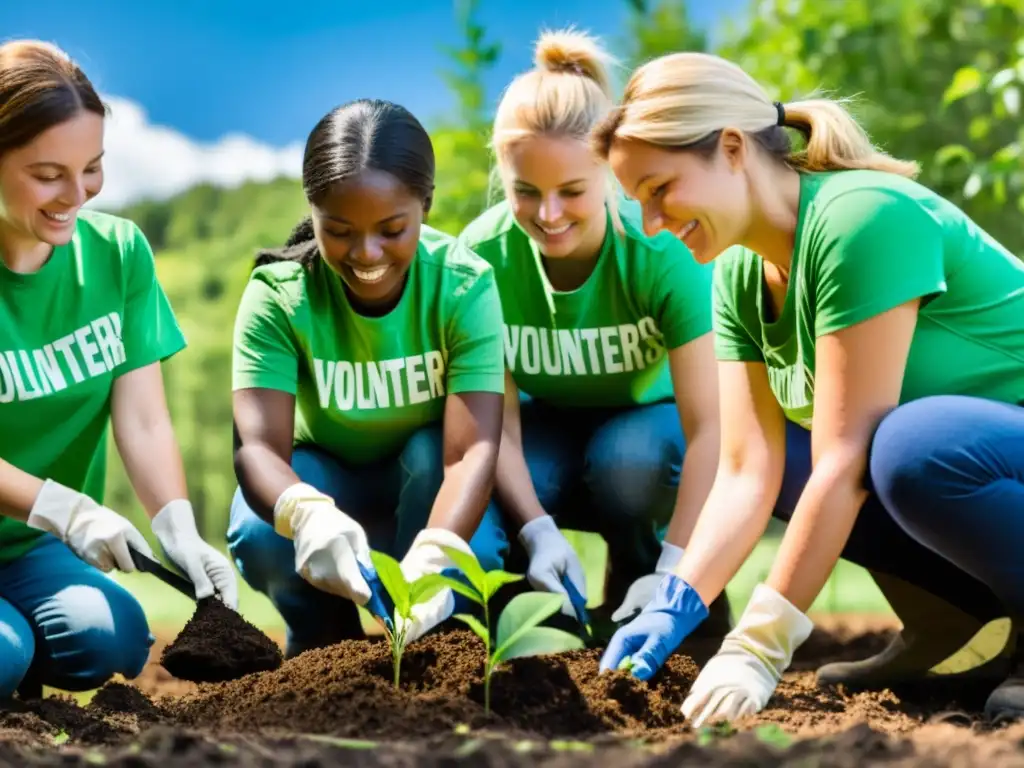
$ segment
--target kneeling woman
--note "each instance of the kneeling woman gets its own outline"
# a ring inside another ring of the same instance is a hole
[[[925,601],[892,600],[905,633],[889,651],[869,664],[828,671],[828,680],[883,685],[925,671],[953,653],[990,619],[1024,614],[1024,265],[955,206],[912,180],[916,167],[878,152],[842,106],[824,100],[775,105],[741,69],[716,57],[679,53],[653,61],[633,74],[622,105],[595,134],[624,188],[643,203],[649,228],[682,232],[698,262],[718,260],[715,283],[716,336],[722,411],[722,463],[686,553],[644,612],[612,640],[604,667],[632,654],[638,674],[647,677],[701,620],[711,602],[748,556],[772,513],[790,520],[773,568],[715,657],[705,666],[682,708],[697,724],[715,716],[733,717],[762,709],[812,625],[806,614],[840,556],[867,567],[882,584],[912,585]],[[1004,664],[1004,681],[987,700],[990,715],[1024,714],[1024,683]],[[785,127],[804,133],[807,150],[791,152]]]
[[[469,225],[460,237],[494,267],[503,304],[507,356],[506,407],[495,494],[530,558],[528,577],[536,587],[562,593],[566,577],[585,595],[581,564],[556,524],[600,533],[607,543],[610,572],[602,612],[617,622],[640,610],[679,558],[713,479],[718,453],[718,419],[711,323],[711,269],[694,263],[685,246],[668,233],[645,236],[637,207],[620,199],[606,164],[594,156],[587,142],[591,127],[612,107],[604,54],[591,37],[574,31],[544,33],[536,47],[537,68],[513,80],[497,109],[492,142],[506,198]],[[727,631],[728,606],[719,600],[720,629]]]
[[[188,575],[201,599],[217,593],[232,608],[237,604],[237,583],[228,559],[199,537],[164,394],[161,363],[187,346],[156,274],[153,253],[140,228],[123,218],[81,208],[102,190],[105,107],[84,72],[59,49],[39,41],[11,41],[0,47],[0,700],[17,691],[39,696],[42,684],[74,692],[96,688],[118,673],[132,679],[143,670],[153,641],[143,609],[130,592],[102,572],[136,570],[129,549],[153,557],[144,535],[128,520],[103,504],[109,427],[129,477],[151,521],[151,529],[171,560]]]
[[[370,547],[400,558],[407,579],[453,567],[442,546],[473,552],[486,570],[502,566],[507,543],[496,510],[487,509],[501,431],[503,380],[500,302],[490,267],[451,238],[423,225],[434,190],[434,154],[428,134],[408,111],[388,102],[360,100],[335,109],[320,121],[307,140],[302,179],[312,215],[297,227],[282,250],[261,253],[244,293],[236,320],[233,372],[237,489],[231,512],[227,543],[245,580],[272,600],[287,624],[287,655],[362,635],[356,604],[366,604],[370,594],[360,566],[371,570]],[[414,639],[451,615],[455,598],[448,588],[419,608],[408,637]]]

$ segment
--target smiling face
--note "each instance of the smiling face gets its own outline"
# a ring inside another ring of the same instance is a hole
[[[313,206],[312,218],[316,240],[325,261],[341,278],[355,302],[365,307],[380,308],[395,304],[401,294],[405,277],[418,248],[421,227],[425,213],[424,202],[395,177],[385,172],[367,169],[348,180],[335,185]]]
[[[543,254],[550,258],[580,257],[589,258],[598,252],[604,239],[606,224],[606,168],[584,142],[570,138],[535,136],[515,142],[506,152],[506,194],[517,222],[536,243]]]
[[[75,230],[77,214],[82,205],[100,192],[103,184],[102,162],[104,121],[100,115],[83,110],[71,118],[41,133],[26,145],[9,151],[0,158],[0,224],[6,237],[31,244],[42,242],[54,246],[63,245],[70,241]]]
[[[745,170],[746,146],[741,134],[723,132],[714,154],[707,158],[692,151],[672,151],[639,141],[615,140],[610,148],[609,164],[625,191],[642,205],[645,230],[650,236],[666,229],[685,243],[699,263],[708,263],[732,245],[742,242],[751,220],[749,185]]]

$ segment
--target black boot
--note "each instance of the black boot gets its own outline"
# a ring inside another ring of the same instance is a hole
[[[987,718],[1000,723],[1024,718],[1024,646],[1018,637],[1013,659],[1012,669],[1009,675],[989,696],[985,704],[984,711]]]
[[[902,630],[884,650],[870,658],[854,662],[839,662],[823,665],[817,672],[818,684],[824,686],[842,684],[851,690],[888,688],[934,676],[995,680],[1004,679],[1011,668],[1013,651],[1016,644],[1015,631],[1011,629],[1008,638],[1002,637],[1006,630],[965,613],[946,601],[901,579],[877,572],[871,572],[877,585],[902,623]],[[1024,686],[1019,692],[1024,698]]]

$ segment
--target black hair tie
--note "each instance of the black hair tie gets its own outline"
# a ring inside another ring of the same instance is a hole
[[[786,122],[786,117],[784,105],[780,102],[775,101],[777,102],[773,102],[777,112],[777,126],[785,126]]]

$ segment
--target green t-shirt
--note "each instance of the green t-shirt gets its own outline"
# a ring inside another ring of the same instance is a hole
[[[1015,403],[1024,401],[1024,264],[983,231],[955,206],[916,182],[872,170],[801,175],[800,206],[788,288],[783,309],[774,323],[764,321],[771,309],[763,290],[762,258],[747,249],[736,247],[719,257],[714,290],[716,349],[719,360],[765,362],[774,394],[790,420],[810,428],[813,410],[816,338],[856,324],[920,296],[922,305],[908,358],[900,402],[938,394],[962,394]]]
[[[712,330],[711,301],[712,267],[698,264],[684,244],[666,231],[650,238],[643,233],[638,205],[623,199],[619,208],[626,236],[615,233],[609,216],[608,233],[592,274],[580,288],[564,292],[552,289],[536,245],[518,225],[506,201],[495,206],[474,220],[460,238],[494,267],[502,303],[507,365],[519,389],[532,397],[561,406],[628,406],[673,400],[673,391],[667,353]]]
[[[340,278],[319,258],[308,268],[291,261],[261,266],[252,273],[237,314],[234,339],[233,390],[264,387],[296,395],[295,444],[316,444],[348,464],[365,464],[398,453],[417,429],[442,419],[446,394],[469,392],[504,393],[500,304],[493,273],[487,264],[445,234],[424,226],[399,304],[383,317],[366,317],[353,310]]]
[[[47,263],[35,273],[16,274],[0,262],[0,406],[0,458],[30,474],[64,484],[102,503],[105,489],[107,434],[113,382],[117,376],[168,358],[185,347],[185,340],[157,279],[152,251],[140,229],[128,220],[95,211],[80,210],[74,236],[68,245],[56,247]],[[0,517],[0,563],[12,561],[29,550],[41,532],[10,518]]]

